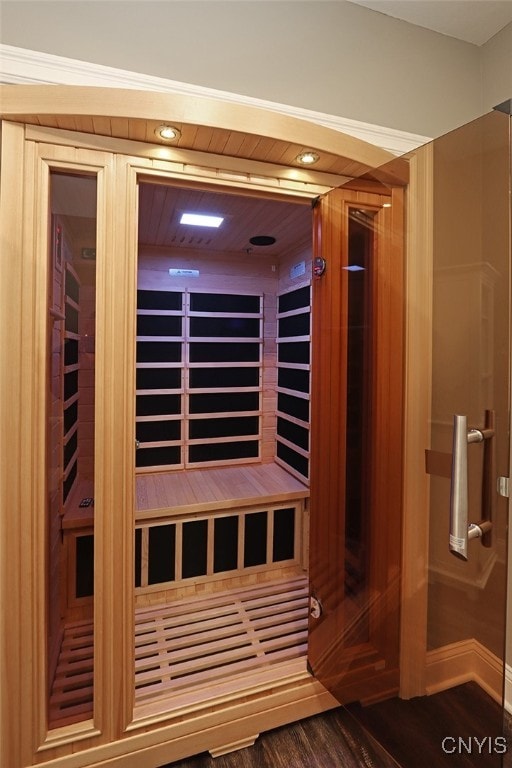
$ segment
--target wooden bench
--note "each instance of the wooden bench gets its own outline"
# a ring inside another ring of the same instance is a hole
[[[225,589],[303,572],[307,558],[306,541],[308,487],[276,464],[264,464],[190,470],[140,475],[136,480],[136,555],[135,559],[137,604],[144,604],[143,595],[161,593],[161,599],[166,600],[192,595],[199,585],[204,589]]]

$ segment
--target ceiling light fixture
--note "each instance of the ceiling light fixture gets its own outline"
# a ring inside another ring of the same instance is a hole
[[[181,137],[181,133],[178,128],[168,125],[164,124],[155,129],[155,134],[160,138],[169,141],[177,140]]]
[[[312,151],[305,151],[299,155],[296,159],[296,161],[303,165],[311,165],[315,163],[320,159],[318,154]]]
[[[181,215],[180,224],[196,226],[219,228],[224,219],[222,216],[216,216],[212,215],[186,212]]]

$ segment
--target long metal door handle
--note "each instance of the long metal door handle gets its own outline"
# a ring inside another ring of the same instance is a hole
[[[484,429],[467,429],[467,417],[463,415],[454,415],[450,515],[449,549],[452,553],[462,559],[467,560],[468,541],[473,538],[481,538],[483,543],[489,547],[489,535],[492,525],[492,480],[494,469],[492,438],[495,434],[494,425],[494,411],[486,411]],[[484,469],[482,495],[482,520],[476,524],[468,524],[469,493],[468,478],[468,444],[486,441],[484,460]]]
[[[467,417],[463,415],[454,415],[451,489],[450,506],[450,524],[449,543],[450,551],[466,560],[467,558],[468,501],[468,471],[467,450],[468,446],[467,433]]]

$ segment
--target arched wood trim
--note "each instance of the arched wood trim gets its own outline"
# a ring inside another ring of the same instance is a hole
[[[256,107],[223,102],[207,97],[192,98],[183,95],[119,89],[78,86],[2,85],[0,91],[1,117],[12,121],[31,122],[31,116],[94,117],[108,116],[116,119],[166,122],[207,127],[272,139],[288,146],[291,144],[346,159],[350,164],[350,171],[347,175],[360,176],[374,169],[393,164],[393,173],[402,184],[407,178],[406,165],[389,152],[349,135],[310,122]],[[90,133],[96,132],[92,118]]]

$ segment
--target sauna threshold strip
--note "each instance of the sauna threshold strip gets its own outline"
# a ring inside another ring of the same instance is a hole
[[[268,582],[228,591],[209,594],[168,604],[135,609],[135,705],[142,708],[158,700],[174,698],[176,707],[184,696],[187,703],[204,701],[205,686],[213,696],[217,689],[224,692],[231,681],[236,691],[241,678],[253,675],[253,681],[267,671],[274,682],[279,667],[305,661],[307,645],[308,609],[308,585],[306,577]],[[50,721],[53,726],[74,722],[92,716],[93,671],[93,625],[81,623],[66,627],[50,702]]]

